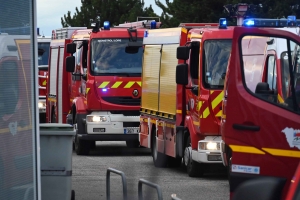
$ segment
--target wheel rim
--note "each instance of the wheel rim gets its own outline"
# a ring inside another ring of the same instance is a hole
[[[191,159],[190,160],[191,154],[191,147],[187,147],[185,148],[184,157],[184,162],[185,166],[188,166],[189,163]]]

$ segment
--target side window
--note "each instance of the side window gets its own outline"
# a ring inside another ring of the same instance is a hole
[[[253,36],[244,36],[241,43],[243,64],[242,69],[244,73],[244,84],[250,93],[263,100],[291,111],[300,113],[300,86],[299,61],[298,44],[285,38],[272,38],[273,43],[271,44],[269,37]],[[272,55],[267,56],[266,48],[268,50],[268,45],[273,45],[275,41],[276,50],[279,60],[280,61],[276,62],[276,57]],[[264,79],[263,74],[267,74]],[[265,59],[268,63],[264,63]]]
[[[232,43],[232,40],[208,40],[204,42],[204,58],[203,63],[204,69],[203,78],[205,87],[211,89],[223,89],[224,85],[225,76],[227,68],[228,60],[230,55]]]
[[[272,55],[268,57],[267,64],[267,82],[269,85],[271,90],[275,90],[277,86],[276,82],[277,80],[276,63],[275,57],[276,56]]]

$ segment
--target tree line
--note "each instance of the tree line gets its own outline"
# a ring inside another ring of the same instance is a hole
[[[100,16],[101,24],[104,21],[108,21],[113,25],[117,25],[126,21],[132,22],[137,21],[137,16],[148,17],[159,17],[164,27],[175,27],[182,23],[192,22],[197,23],[217,23],[220,18],[227,18],[230,24],[236,24],[236,19],[230,16],[228,12],[224,9],[224,5],[234,5],[240,3],[245,3],[255,5],[255,9],[254,9],[246,15],[249,17],[264,18],[285,18],[290,15],[294,15],[298,18],[300,18],[300,4],[299,0],[245,0],[241,1],[237,0],[172,0],[174,1],[166,0],[155,0],[155,4],[162,10],[162,13],[155,13],[151,5],[146,8],[144,0],[81,0],[82,4],[80,8],[76,7],[75,12],[73,16],[69,10],[61,19],[62,27],[72,26],[70,27],[82,26],[90,28],[91,20],[94,20],[98,16]]]

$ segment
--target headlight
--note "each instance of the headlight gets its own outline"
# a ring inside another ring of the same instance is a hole
[[[198,144],[198,149],[201,150],[220,150],[220,143],[218,142],[210,142],[200,141]]]
[[[90,122],[106,122],[107,120],[108,119],[104,116],[87,116],[87,121]]]
[[[46,103],[44,102],[39,102],[38,105],[39,108],[43,108],[46,107]]]
[[[213,142],[208,142],[206,145],[207,150],[217,150],[217,143]]]

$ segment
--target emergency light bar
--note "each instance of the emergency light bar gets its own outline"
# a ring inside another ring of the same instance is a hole
[[[272,19],[254,18],[250,18],[243,20],[243,22],[242,26],[249,27],[300,27],[300,20],[296,20],[296,17],[294,16],[288,16],[288,18],[286,19]]]

